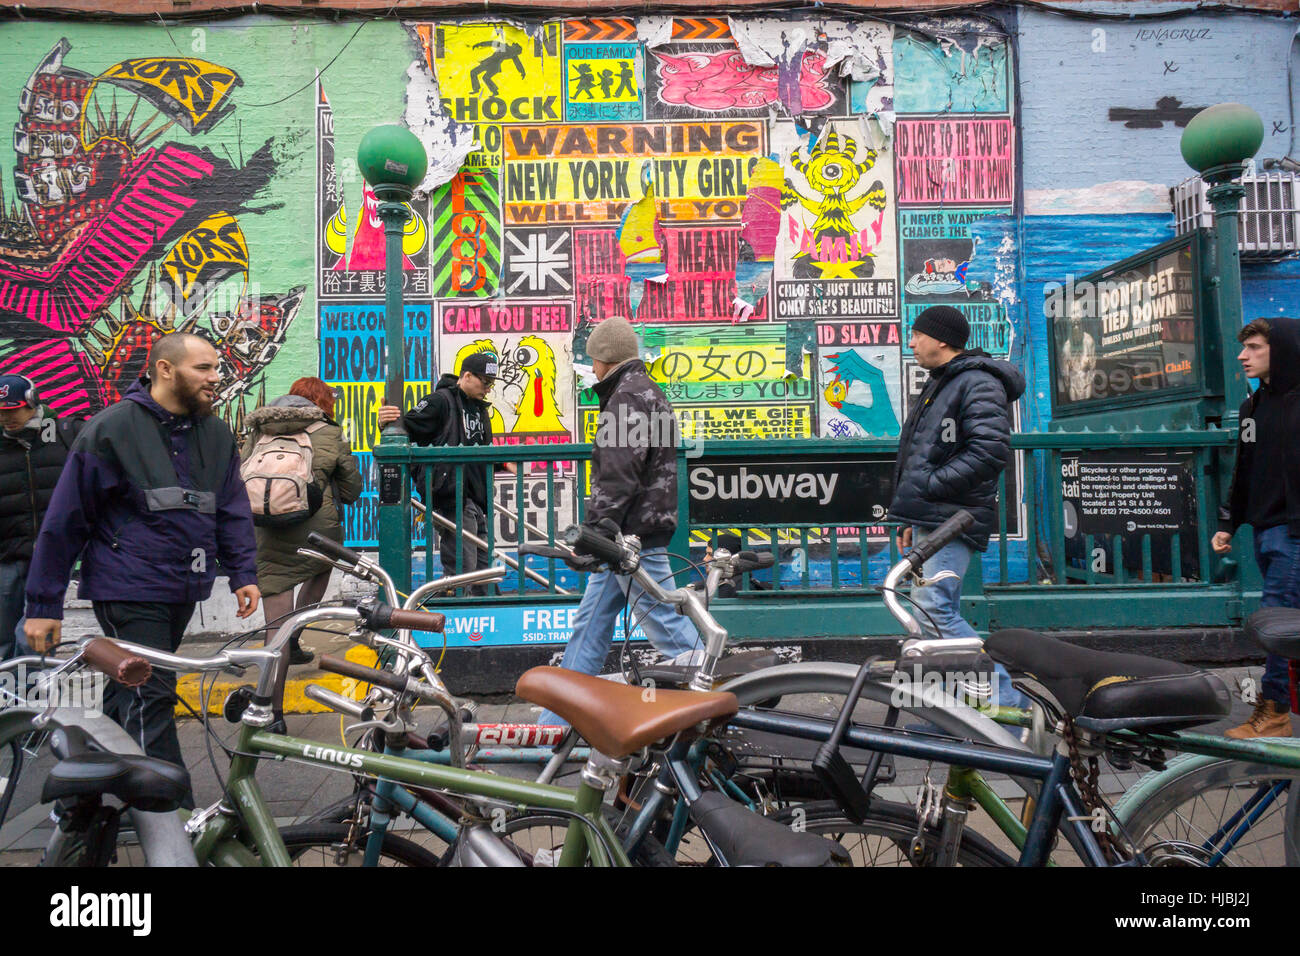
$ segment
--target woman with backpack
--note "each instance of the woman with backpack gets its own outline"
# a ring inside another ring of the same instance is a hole
[[[322,600],[332,571],[326,564],[296,554],[312,531],[343,543],[339,505],[355,502],[364,487],[358,464],[338,424],[332,418],[336,396],[326,383],[315,377],[303,377],[294,382],[289,393],[252,412],[248,420],[251,431],[243,449],[241,473],[248,491],[256,527],[258,584],[262,592],[267,623]],[[314,657],[295,642],[291,650],[291,663],[307,663]],[[266,639],[268,643],[278,625],[267,627]],[[294,588],[299,585],[298,595],[295,603]]]

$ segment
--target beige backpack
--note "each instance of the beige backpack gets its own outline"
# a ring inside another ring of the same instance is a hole
[[[326,423],[317,421],[300,432],[259,437],[248,460],[241,465],[241,473],[248,495],[255,525],[274,528],[290,526],[307,520],[319,510],[323,502],[323,490],[314,480],[311,434]]]

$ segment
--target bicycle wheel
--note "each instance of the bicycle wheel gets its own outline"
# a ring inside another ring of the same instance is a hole
[[[15,738],[0,744],[0,827],[2,827],[7,817],[21,774],[23,762],[23,754],[20,740]]]
[[[1137,844],[1148,855],[1152,866],[1267,866],[1300,865],[1300,815],[1295,808],[1300,799],[1300,770],[1276,767],[1257,762],[1184,754],[1170,761],[1164,771],[1148,773],[1129,790],[1114,808],[1117,816]]]
[[[523,863],[530,866],[543,867],[557,867],[571,818],[540,812],[520,814],[503,821],[501,835]],[[676,865],[674,860],[653,836],[647,836],[631,857],[632,863],[637,866],[659,867]],[[613,808],[606,806],[602,809],[610,824],[617,830],[622,817]]]
[[[811,662],[766,668],[725,683],[721,688],[735,693],[742,709],[779,711],[790,706],[801,716],[814,716],[832,721],[838,714],[858,671],[857,665],[828,662]],[[970,707],[941,695],[934,697],[924,688],[899,687],[880,680],[867,681],[854,712],[854,722],[866,725],[881,724],[891,706],[897,708],[897,724],[904,727],[921,723],[952,737],[1024,751],[1029,749],[1005,728]],[[760,732],[745,730],[739,736],[757,741],[755,746],[742,745],[734,749],[742,769],[770,773],[784,784],[793,800],[828,797],[807,771],[818,744],[792,740],[776,731]],[[1037,793],[1036,781],[1011,778],[1029,794]],[[863,765],[868,754],[859,752],[856,763]],[[782,701],[775,709],[766,707],[774,698]]]
[[[923,845],[919,862],[913,860],[909,851],[918,829],[916,812],[910,806],[873,799],[868,817],[861,824],[848,819],[834,802],[818,802],[792,808],[776,814],[773,819],[791,826],[799,826],[805,832],[832,838],[841,843],[851,854],[854,866],[886,867],[897,866],[931,866],[939,847],[939,831],[928,826],[921,834]],[[1014,865],[1015,861],[979,834],[967,829],[963,832],[958,854],[957,866],[981,867]]]
[[[362,866],[365,846],[363,832],[354,845],[347,844],[350,828],[348,824],[311,823],[283,827],[279,831],[295,867]],[[382,867],[410,866],[415,867],[434,867],[440,864],[439,856],[413,841],[387,831],[384,837],[378,865]],[[346,847],[346,853],[340,853]]]

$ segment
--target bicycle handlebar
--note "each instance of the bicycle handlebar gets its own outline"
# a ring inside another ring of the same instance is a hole
[[[372,606],[362,605],[358,608],[367,627],[377,630],[391,629],[420,630],[441,633],[445,626],[445,616],[440,613],[409,609],[401,609],[379,602]]]
[[[428,703],[439,703],[447,700],[447,695],[435,688],[420,681],[387,671],[373,668],[330,655],[322,654],[319,659],[319,668],[362,682],[378,686],[399,694],[409,693]]]
[[[608,538],[586,525],[574,525],[564,531],[563,536],[564,543],[576,553],[591,555],[610,565],[615,570],[620,569],[624,564],[628,556],[628,548],[616,541]]]
[[[775,562],[774,556],[769,552],[757,553],[746,549],[736,554],[733,559],[733,573],[741,574],[760,569],[772,567]]]
[[[327,654],[321,654],[318,662],[320,669],[334,673],[365,683],[376,685],[398,693],[406,691],[407,679],[392,672],[373,668]]]
[[[962,534],[974,524],[974,517],[963,508],[930,533],[904,556],[914,569],[918,569],[944,546]]]
[[[137,687],[143,685],[152,675],[152,664],[142,656],[132,653],[105,637],[97,637],[86,641],[82,646],[82,656],[86,663],[118,683],[126,687]]]
[[[307,538],[309,544],[326,555],[354,566],[361,562],[361,555],[326,537],[317,532],[310,532]]]

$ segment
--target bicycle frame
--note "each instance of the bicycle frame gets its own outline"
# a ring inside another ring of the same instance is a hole
[[[1067,836],[1089,866],[1108,866],[1096,838],[1085,822],[1093,819],[1083,814],[1081,799],[1070,778],[1069,757],[1059,749],[1049,758],[975,743],[915,737],[904,731],[884,731],[858,725],[848,728],[843,739],[846,746],[953,765],[966,769],[989,771],[1037,780],[1041,785],[1033,816],[1024,837],[1019,866],[1043,866],[1047,864],[1053,835],[1058,829]],[[753,711],[741,711],[730,723],[734,726],[821,742],[829,739],[833,724],[828,721],[791,715],[776,715]]]
[[[141,754],[139,747],[114,721],[103,715],[92,715],[79,708],[63,707],[46,708],[11,705],[0,710],[0,742],[6,742],[32,732],[42,734],[75,729],[81,732],[106,752],[125,754]],[[153,812],[131,809],[130,813],[137,834],[152,866],[195,866],[196,862],[190,843],[177,813]],[[38,718],[45,718],[39,728],[34,722]],[[18,780],[9,780],[6,786],[16,786]]]
[[[241,728],[226,787],[234,806],[222,805],[221,812],[198,826],[193,852],[200,864],[212,862],[222,865],[290,865],[290,859],[254,776],[259,757],[275,757],[351,773],[360,773],[397,784],[450,791],[460,795],[488,798],[521,807],[560,811],[574,816],[568,835],[577,847],[560,865],[580,865],[587,849],[594,866],[629,866],[628,858],[599,809],[604,792],[584,782],[575,790],[500,777],[489,773],[433,764],[416,759],[315,742],[277,733],[245,723]],[[240,839],[241,835],[251,841],[251,848]],[[445,831],[453,839],[457,832]]]

